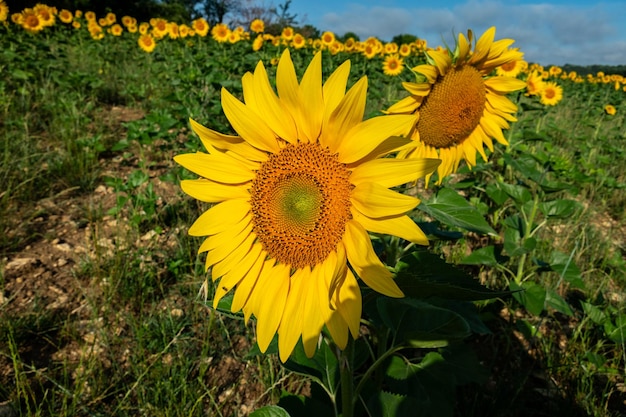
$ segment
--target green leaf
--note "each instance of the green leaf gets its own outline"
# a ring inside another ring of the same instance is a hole
[[[585,313],[594,323],[598,325],[602,325],[606,322],[608,318],[606,314],[598,307],[586,302],[581,302],[582,308]]]
[[[555,250],[551,255],[551,257],[549,265],[551,269],[557,273],[567,282],[573,286],[580,289],[585,289],[585,284],[582,278],[581,272],[577,265],[572,260],[570,255]]]
[[[485,265],[493,267],[497,266],[500,263],[505,263],[509,258],[495,253],[495,247],[492,245],[486,247],[475,250],[469,255],[462,259],[459,263],[465,265]]]
[[[491,183],[486,187],[485,191],[488,197],[492,199],[497,205],[502,205],[508,200],[509,196],[506,192],[493,183]]]
[[[556,291],[552,289],[548,289],[546,295],[546,306],[550,307],[559,312],[568,316],[573,316],[573,311],[569,305]]]
[[[565,199],[559,199],[540,203],[539,208],[544,215],[548,217],[559,218],[567,218],[572,216],[582,207],[577,201]]]
[[[273,405],[269,405],[256,410],[249,415],[251,417],[290,417],[287,411],[281,407]]]
[[[471,205],[466,199],[453,190],[447,188],[443,188],[427,202],[422,202],[417,208],[434,218],[449,226],[459,227],[471,231],[478,233],[496,235],[495,231],[487,222],[477,209]]]
[[[396,355],[390,359],[385,374],[385,386],[381,394],[373,399],[370,403],[379,404],[383,406],[383,413],[377,413],[375,408],[370,408],[370,415],[380,415],[400,417],[409,416],[442,416],[453,416],[454,401],[449,400],[454,397],[456,382],[455,376],[440,352],[430,352],[418,363],[411,363]]]
[[[380,296],[377,300],[378,312],[385,325],[394,333],[395,345],[407,344],[413,347],[424,348],[430,348],[446,346],[452,340],[460,340],[470,335],[470,328],[467,322],[459,315],[453,311],[437,307],[427,303],[410,298],[394,299]]]
[[[525,186],[508,184],[508,183],[501,182],[498,184],[504,192],[512,198],[518,203],[523,204],[532,199],[532,196],[528,189]]]
[[[327,388],[329,392],[335,392],[339,381],[339,373],[337,357],[330,348],[327,343],[321,343],[312,358],[308,358],[304,351],[301,341],[299,341],[289,359],[283,366],[289,370],[312,378]]]
[[[605,331],[609,339],[616,343],[623,345],[626,341],[626,314],[621,314],[616,317],[615,324],[611,323],[610,329],[607,329],[607,323],[605,323]]]
[[[546,299],[546,289],[542,286],[533,282],[523,282],[521,286],[514,282],[511,282],[509,287],[513,291],[519,291],[512,294],[518,302],[530,313],[537,316],[544,310]]]
[[[424,250],[417,250],[400,259],[396,267],[396,282],[406,295],[418,299],[423,299],[431,297],[437,297],[451,299],[473,301],[502,297],[511,294],[507,291],[494,291],[484,286],[467,273],[446,262],[436,255]]]

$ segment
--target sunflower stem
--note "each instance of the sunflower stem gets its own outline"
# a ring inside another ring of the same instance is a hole
[[[348,336],[348,343],[345,349],[341,351],[340,364],[340,378],[342,407],[342,417],[353,417],[354,413],[354,406],[355,402],[353,398],[354,387],[353,384],[353,370],[354,348],[354,343],[352,337]]]

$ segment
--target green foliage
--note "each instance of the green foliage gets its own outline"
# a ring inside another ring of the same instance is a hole
[[[22,274],[8,268],[0,273],[0,359],[0,404],[8,403],[22,415],[232,415],[255,408],[254,416],[334,415],[344,408],[343,386],[353,388],[355,415],[528,415],[555,409],[600,416],[623,414],[623,393],[615,388],[623,384],[626,317],[623,300],[626,272],[623,249],[626,195],[623,140],[623,94],[606,85],[563,83],[567,95],[559,106],[545,110],[529,97],[515,96],[520,111],[507,134],[510,147],[496,146],[489,160],[444,181],[444,186],[418,192],[423,203],[411,215],[434,242],[427,251],[397,240],[376,239],[376,249],[392,270],[406,297],[396,301],[364,289],[362,335],[343,352],[323,340],[312,359],[307,358],[300,343],[284,368],[275,363],[276,339],[263,355],[253,341],[253,327],[231,312],[232,293],[222,299],[216,311],[196,298],[203,281],[210,295],[214,289],[197,254],[198,239],[186,236],[186,230],[205,206],[181,197],[177,183],[188,175],[171,162],[172,155],[202,149],[187,126],[189,116],[223,133],[233,133],[220,107],[220,90],[224,87],[241,98],[241,77],[261,60],[273,76],[272,60],[282,49],[269,45],[254,53],[245,42],[226,46],[207,39],[161,40],[153,54],[142,53],[133,37],[107,37],[96,43],[83,32],[54,30],[37,37],[2,26],[0,30],[0,128],[2,135],[0,246],[4,265],[44,246],[64,245],[56,237],[58,222],[75,231],[85,243],[72,270],[58,266],[37,276],[39,264]],[[343,53],[323,56],[324,76],[348,57],[353,63],[349,84],[366,74],[370,84],[366,116],[375,115],[401,96],[401,79],[382,76],[381,60]],[[291,51],[299,76],[310,58],[309,51]],[[112,11],[141,18],[138,1],[123,9],[109,2]],[[45,282],[46,286],[27,298],[17,283]],[[610,119],[601,109],[609,101],[619,108],[618,116]],[[65,296],[74,302],[62,308],[48,307]],[[65,294],[67,282],[75,283],[79,290]],[[303,374],[314,384],[300,390]],[[342,379],[348,364],[354,379]],[[173,21],[177,3],[168,1]],[[143,10],[151,16],[160,14],[146,5]],[[540,402],[541,411],[526,406]]]

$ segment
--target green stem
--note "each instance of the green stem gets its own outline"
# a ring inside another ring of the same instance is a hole
[[[390,356],[403,349],[408,347],[404,345],[398,345],[390,349],[385,352],[369,367],[365,373],[361,378],[354,392],[354,399],[355,403],[359,397],[360,393],[364,386],[365,382],[369,380],[373,372]]]
[[[342,408],[342,417],[353,417],[354,411],[353,388],[354,390],[353,381],[353,369],[354,347],[354,343],[352,337],[348,336],[348,343],[345,349],[341,352],[339,367],[340,365],[340,377]]]
[[[523,241],[529,237],[534,233],[532,229],[534,220],[536,216],[538,208],[539,200],[536,194],[534,198],[534,203],[529,217],[526,218],[523,209],[521,214],[525,217],[526,226],[522,240]],[[518,265],[517,274],[515,280],[518,285],[523,281],[524,270],[525,262],[527,257],[527,253],[522,254]]]

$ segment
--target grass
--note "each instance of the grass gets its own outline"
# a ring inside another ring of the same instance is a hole
[[[47,32],[36,36],[1,28],[0,68],[7,76],[0,80],[1,181],[0,205],[0,412],[10,408],[18,415],[38,416],[213,415],[220,416],[245,415],[264,404],[276,403],[283,389],[307,394],[309,386],[280,367],[275,356],[248,355],[253,348],[253,324],[214,312],[198,293],[205,279],[202,257],[197,256],[198,239],[187,236],[186,229],[205,207],[182,194],[177,184],[189,174],[173,164],[172,155],[198,150],[201,144],[189,130],[187,118],[191,116],[224,133],[230,129],[220,107],[219,92],[223,85],[238,95],[241,91],[240,77],[262,58],[266,63],[279,52],[271,46],[255,54],[243,43],[225,46],[199,40],[162,42],[151,56],[142,52],[131,39],[107,37],[96,43],[84,33]],[[503,219],[520,214],[524,207],[510,201],[498,206],[483,191],[496,173],[512,184],[522,184],[544,202],[558,197],[576,200],[582,208],[570,216],[549,220],[536,232],[537,246],[524,257],[513,258],[502,266],[523,274],[564,299],[571,315],[550,307],[534,315],[514,299],[493,301],[479,305],[490,334],[472,336],[470,342],[491,375],[483,385],[467,384],[457,393],[457,415],[572,415],[617,416],[626,414],[624,336],[626,313],[624,309],[626,220],[624,141],[624,94],[603,84],[576,84],[564,81],[565,99],[554,108],[545,108],[521,95],[519,120],[509,132],[510,148],[497,147],[490,164],[456,176],[453,181],[473,181],[464,193],[504,235]],[[372,115],[399,97],[400,80],[383,77],[380,65],[352,55],[352,81],[367,73],[370,84],[367,114]],[[505,162],[506,155],[535,154],[546,174],[572,185],[565,190],[547,194]],[[432,250],[458,263],[474,250],[504,241],[466,233],[459,241],[435,241]],[[558,251],[578,267],[585,288],[576,288],[556,271],[544,271],[537,261]],[[480,265],[462,266],[493,288],[506,288],[505,269]],[[336,67],[347,55],[325,56],[324,68]],[[608,102],[618,106],[618,115],[609,118],[601,109]],[[293,54],[296,68],[304,68],[308,54]]]

